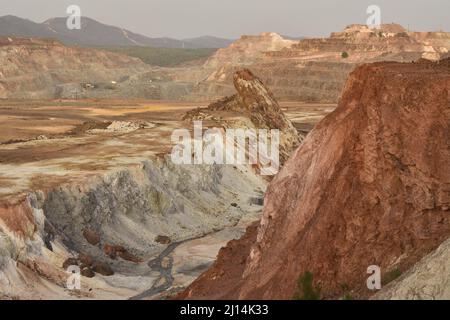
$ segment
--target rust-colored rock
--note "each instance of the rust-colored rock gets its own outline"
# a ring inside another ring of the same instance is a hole
[[[63,263],[62,268],[66,270],[71,266],[78,266],[79,264],[79,263],[78,259],[74,258],[70,258],[66,259]]]
[[[83,235],[89,244],[96,246],[100,241],[100,237],[99,234],[94,231],[90,229],[86,229],[83,231]]]
[[[112,259],[116,259],[117,257],[117,252],[118,246],[117,246],[106,244],[104,247],[104,253]],[[121,246],[120,248],[122,248]]]
[[[156,242],[162,244],[170,244],[171,242],[171,241],[170,237],[162,235],[158,235],[155,239]]]
[[[124,260],[130,261],[136,263],[142,262],[141,261],[141,259],[128,252],[128,250],[122,246],[118,245],[112,245],[106,244],[104,247],[104,251],[106,255],[108,255],[111,259],[115,259],[118,257],[122,258]]]
[[[114,272],[110,266],[106,263],[96,261],[96,262],[93,263],[92,270],[96,272],[105,276],[110,276],[114,274]]]
[[[0,220],[12,231],[23,239],[32,238],[36,229],[36,225],[34,219],[33,214],[26,200],[22,199],[19,203],[12,204],[8,204],[0,206]]]
[[[180,297],[189,298],[291,299],[295,291],[298,277],[308,271],[313,274],[315,283],[321,285],[323,298],[341,298],[343,286],[349,288],[353,297],[364,298],[373,294],[366,288],[367,268],[371,265],[380,265],[383,277],[395,269],[406,270],[450,237],[450,59],[439,62],[395,63],[376,63],[359,67],[350,75],[338,108],[318,124],[271,183],[266,194],[264,212],[255,242],[251,248],[247,248],[249,233],[239,242],[231,242],[227,248],[222,250],[215,265],[190,286]],[[242,243],[242,251],[234,250]],[[243,266],[243,254],[247,257]]]
[[[124,260],[129,261],[134,263],[138,263],[142,262],[142,259],[138,257],[137,257],[126,250],[124,251],[119,251],[118,253],[119,257],[123,259]]]
[[[92,269],[88,267],[85,267],[81,269],[81,275],[88,278],[92,278],[95,277],[95,273]]]
[[[82,265],[91,267],[94,261],[93,258],[89,255],[81,253],[80,252],[78,259]]]

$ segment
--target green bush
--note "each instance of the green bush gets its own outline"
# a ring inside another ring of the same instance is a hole
[[[349,57],[349,55],[345,50],[343,53],[342,51],[341,57],[345,59]]]
[[[341,289],[343,293],[342,300],[353,300],[353,297],[350,292],[351,291],[350,288],[347,284],[341,284]]]
[[[319,300],[321,299],[320,292],[321,290],[320,286],[314,286],[313,278],[313,274],[311,272],[307,271],[298,278],[297,283],[297,289],[295,293],[293,298],[296,300]]]
[[[354,300],[353,297],[350,293],[345,293],[342,299],[343,300]]]

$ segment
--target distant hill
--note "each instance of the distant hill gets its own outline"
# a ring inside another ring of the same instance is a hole
[[[81,21],[81,30],[69,30],[66,26],[66,18],[52,18],[42,23],[38,23],[25,19],[9,15],[0,17],[0,36],[12,36],[33,37],[54,38],[68,45],[93,46],[146,46],[160,48],[184,48],[188,49],[209,48],[222,48],[227,46],[233,41],[231,40],[208,36],[182,40],[167,38],[152,38],[132,32],[128,30],[121,28],[104,24],[90,18],[83,17]]]
[[[42,24],[39,24],[29,20],[9,15],[0,17],[0,36],[9,36],[16,37],[20,36],[29,37],[43,37],[47,38],[50,37],[54,37],[55,35],[52,31]]]
[[[217,37],[209,36],[204,36],[200,37],[187,39],[184,39],[183,42],[187,43],[197,48],[223,48],[227,47],[232,44],[235,40],[221,38]]]
[[[118,53],[125,54],[131,57],[135,57],[150,65],[164,67],[174,67],[188,63],[200,65],[206,61],[211,55],[215,53],[217,49],[213,48],[184,49],[180,48],[159,48],[153,47],[131,46],[122,46],[118,47],[97,47],[100,49]]]

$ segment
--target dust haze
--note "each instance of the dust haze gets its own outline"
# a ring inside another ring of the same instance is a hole
[[[450,11],[450,2],[446,0],[431,0],[427,1],[411,0],[390,1],[386,0],[352,0],[344,1],[324,0],[310,1],[286,0],[272,1],[251,0],[239,1],[235,0],[223,1],[197,0],[153,0],[149,1],[139,0],[122,1],[118,0],[100,0],[96,1],[80,0],[44,0],[38,1],[18,0],[13,2],[1,0],[0,15],[12,14],[40,22],[52,17],[66,15],[65,10],[70,4],[78,4],[82,9],[82,14],[108,24],[116,25],[152,37],[162,37],[187,38],[208,35],[237,39],[243,34],[256,34],[269,31],[291,36],[327,36],[331,31],[339,30],[351,23],[365,23],[366,19],[365,9],[372,4],[380,6],[383,13],[383,23],[398,23],[412,30],[433,31],[450,29],[450,21],[447,16]]]

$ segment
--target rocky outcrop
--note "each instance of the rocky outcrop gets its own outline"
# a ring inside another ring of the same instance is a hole
[[[314,284],[322,288],[322,298],[339,298],[348,293],[355,298],[364,298],[374,293],[366,288],[367,268],[372,265],[379,265],[384,279],[394,270],[404,272],[450,237],[450,99],[450,59],[437,62],[422,61],[415,63],[376,63],[359,67],[349,76],[339,107],[318,124],[271,183],[266,194],[263,216],[257,232],[247,234],[242,243],[231,243],[221,253],[216,264],[180,296],[189,299],[203,298],[278,299],[291,299],[295,293],[297,279],[307,272],[313,274]]]
[[[372,298],[376,300],[450,300],[450,240],[446,240],[439,248],[428,255],[415,265],[409,270],[403,274],[396,280],[389,284]]]
[[[78,97],[72,96],[68,98],[82,98],[82,83],[109,83],[113,80],[117,81],[122,77],[138,72],[142,72],[149,69],[146,65],[138,59],[104,51],[83,48],[67,47],[55,41],[51,40],[28,38],[12,38],[6,37],[0,39],[0,81],[6,92],[2,98],[53,98],[58,93],[57,86],[63,84],[72,84],[74,95],[78,93]]]
[[[165,70],[147,65],[139,59],[122,54],[89,48],[73,47],[66,46],[56,41],[36,38],[22,38],[0,37],[0,98],[43,99],[120,98],[179,99],[193,84],[179,83]]]
[[[249,166],[174,165],[170,160],[159,158],[150,158],[139,165],[90,176],[79,183],[73,182],[59,185],[49,190],[31,190],[24,199],[0,205],[0,295],[10,297],[51,299],[56,298],[76,298],[70,290],[66,290],[67,268],[73,265],[80,267],[83,288],[81,292],[90,298],[113,297],[128,298],[152,286],[158,279],[147,264],[148,260],[166,250],[172,241],[177,244],[193,238],[197,238],[237,224],[249,213],[252,199],[261,197],[265,189],[266,182],[256,175]],[[85,278],[92,278],[91,282]]]
[[[386,24],[377,29],[370,29],[364,25],[350,25],[341,32],[335,32],[325,38],[311,38],[303,39],[287,46],[261,51],[253,50],[257,53],[248,53],[242,54],[241,45],[232,46],[216,53],[204,66],[207,75],[198,84],[189,96],[193,98],[225,96],[232,93],[233,89],[229,84],[235,71],[244,66],[256,73],[279,99],[321,102],[337,102],[349,73],[362,63],[381,61],[389,61],[410,62],[422,58],[437,60],[443,57],[450,49],[450,33],[440,32],[409,32],[401,26],[394,24]],[[249,38],[244,41],[260,43]]]
[[[388,60],[393,61],[409,61],[423,57],[432,60],[437,60],[450,49],[450,34],[442,32],[431,32],[427,33],[413,32],[409,32],[401,26],[396,24],[386,24],[376,28],[371,29],[365,25],[350,25],[341,32],[334,32],[327,38],[319,38],[305,39],[292,46],[290,50],[284,50],[266,54],[273,57],[285,57],[310,59],[311,54],[315,54],[317,60],[337,61],[359,63]],[[347,57],[342,56],[343,51],[347,53]]]
[[[184,120],[213,120],[224,127],[239,128],[276,129],[280,130],[280,156],[281,162],[284,162],[289,156],[293,149],[295,149],[304,137],[298,133],[291,122],[286,118],[274,96],[258,77],[256,77],[249,69],[243,69],[234,73],[233,82],[237,94],[222,99],[209,105],[209,108],[200,108],[190,111],[185,115]]]
[[[282,49],[291,47],[296,42],[294,41],[285,39],[273,32],[267,32],[256,36],[245,35],[226,48],[220,49],[211,57],[206,61],[204,67],[209,68],[216,68],[222,66],[224,63],[234,65],[244,65],[253,63],[262,57],[265,52],[277,51]]]
[[[83,235],[88,243],[92,245],[96,245],[100,243],[100,237],[95,231],[88,229],[86,229],[83,231]]]
[[[112,259],[114,260],[118,257],[119,257],[124,260],[129,261],[136,263],[142,262],[142,260],[129,252],[126,248],[120,245],[115,245],[105,244],[104,249],[104,253]]]

